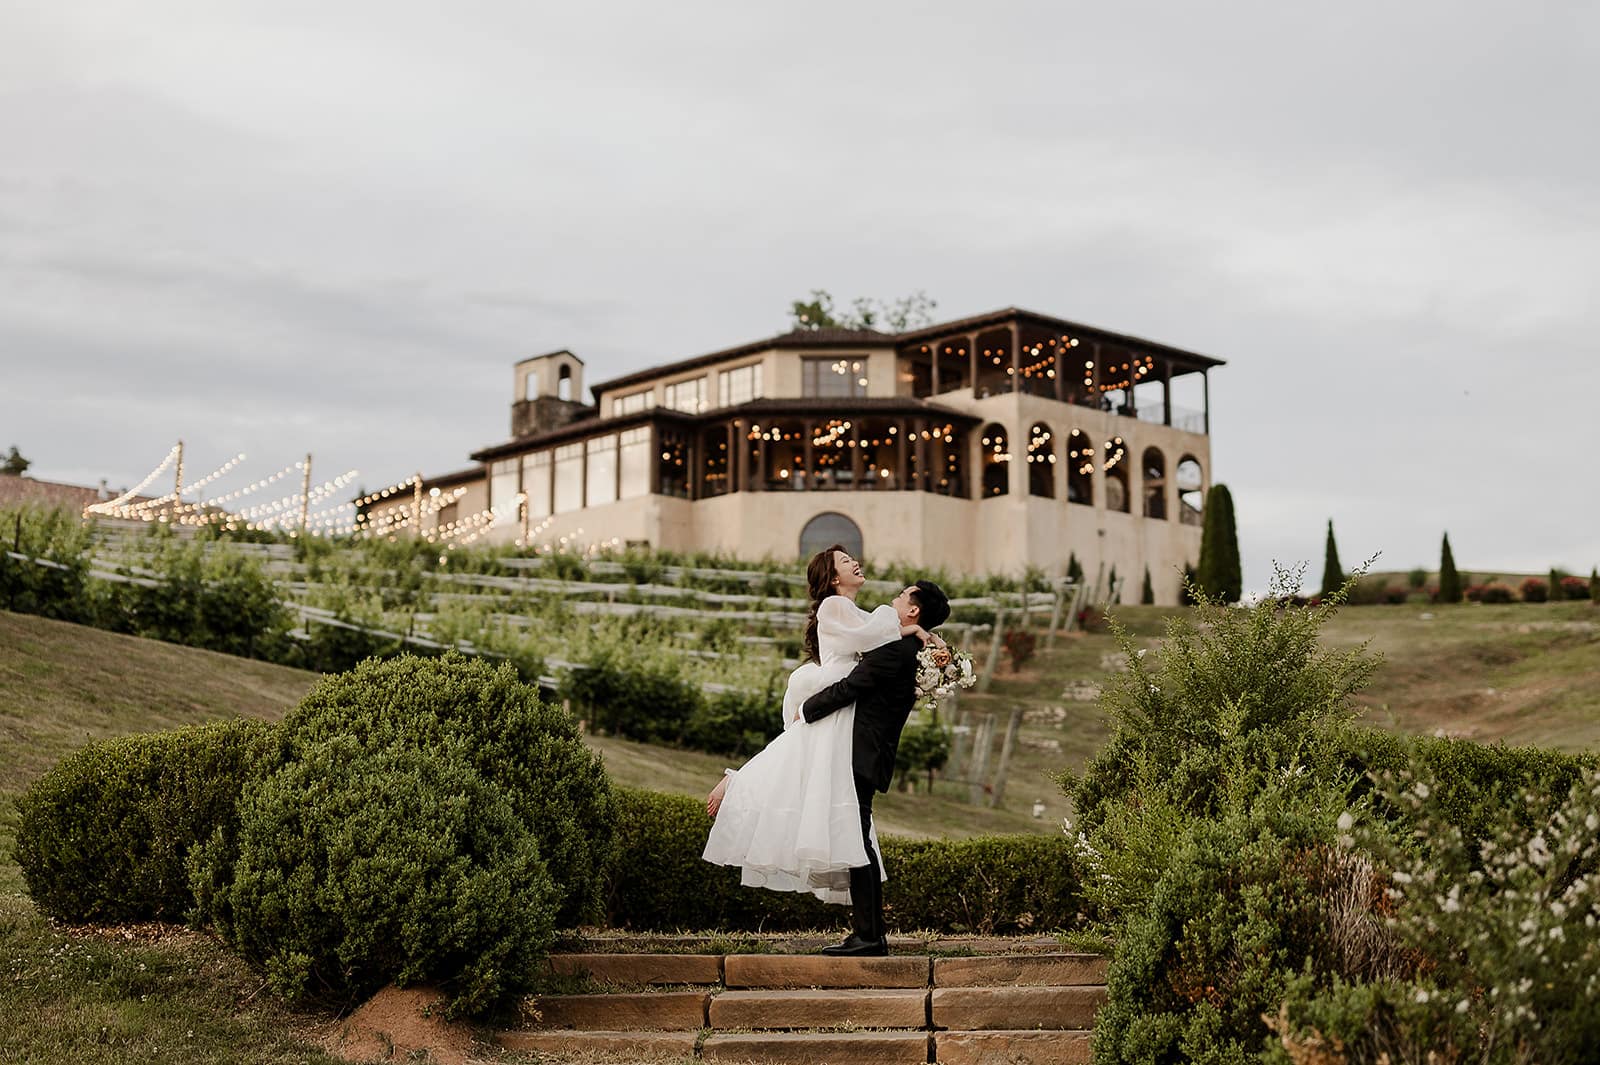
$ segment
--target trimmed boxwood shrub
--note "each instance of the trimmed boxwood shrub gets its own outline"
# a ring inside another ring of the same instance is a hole
[[[618,788],[618,842],[608,875],[607,905],[610,924],[642,930],[719,929],[729,931],[768,931],[837,928],[847,922],[848,909],[824,904],[809,896],[740,887],[737,869],[713,866],[700,859],[711,824],[700,801],[694,798]],[[1071,926],[1078,918],[1080,899],[1076,861],[1064,836],[1009,835],[966,840],[881,839],[889,879],[885,885],[885,917],[894,929],[981,934],[1044,931]]]
[[[95,742],[62,759],[16,801],[21,815],[15,853],[30,894],[43,913],[65,921],[182,920],[192,902],[185,866],[191,848],[218,833],[231,836],[237,821],[235,807],[245,778],[272,743],[273,727],[263,722],[243,720]]]
[[[474,769],[465,749],[446,745],[367,747],[359,735],[346,733],[302,745],[291,759],[246,792],[241,802],[238,850],[231,881],[211,907],[223,936],[248,959],[263,966],[274,989],[285,996],[355,1001],[388,984],[434,983],[452,993],[452,1012],[481,1012],[529,986],[553,935],[558,893],[541,859],[536,838],[508,796]]]
[[[434,659],[408,655],[385,661],[366,661],[349,673],[323,678],[282,723],[281,743],[262,776],[291,764],[311,748],[337,736],[352,735],[372,754],[395,748],[459,750],[476,773],[505,796],[515,814],[529,824],[559,894],[558,924],[571,926],[599,916],[602,868],[611,848],[613,816],[611,789],[601,758],[583,743],[573,719],[561,708],[541,701],[536,689],[519,681],[511,665],[495,667],[452,651]],[[213,882],[226,882],[227,876],[211,870]],[[218,852],[212,858],[226,863],[226,854]]]

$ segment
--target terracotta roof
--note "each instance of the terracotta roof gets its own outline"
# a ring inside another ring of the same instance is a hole
[[[909,415],[923,414],[956,424],[975,425],[982,421],[978,417],[913,397],[806,397],[802,398],[759,398],[737,406],[718,408],[695,415],[659,407],[610,419],[588,419],[542,433],[526,435],[472,452],[471,459],[485,462],[534,449],[591,437],[660,421],[690,427],[714,424],[735,416],[814,413],[820,415],[846,415],[862,413],[901,413]]]
[[[593,385],[590,390],[597,400],[604,393],[746,355],[781,348],[825,348],[896,345],[902,348],[913,343],[1014,321],[1027,322],[1061,330],[1072,335],[1140,347],[1162,353],[1197,368],[1225,365],[1223,360],[1161,343],[1015,307],[1010,307],[977,315],[898,333],[837,328],[802,329],[639,371]]]
[[[664,408],[653,408],[648,410],[609,419],[585,418],[554,429],[518,437],[474,451],[468,456],[475,461],[486,462],[535,448],[630,428],[657,420],[694,421],[694,416]]]
[[[13,504],[37,504],[54,507],[65,507],[79,510],[102,499],[99,488],[39,480],[23,475],[0,475],[0,505]],[[112,494],[104,498],[114,498]]]
[[[1011,307],[970,317],[932,325],[898,334],[897,343],[901,346],[1015,321],[1044,325],[1080,337],[1103,340],[1145,348],[1171,356],[1194,365],[1207,367],[1225,365],[1224,360],[1149,340],[1015,307]]]
[[[453,487],[476,480],[483,479],[486,475],[482,465],[476,465],[450,473],[424,478],[423,483],[423,488],[441,487]]]
[[[876,331],[835,328],[799,329],[775,336],[636,372],[591,386],[590,391],[598,400],[603,393],[617,390],[634,383],[684,372],[748,354],[753,354],[778,348],[807,348],[858,347],[862,345],[888,346],[896,342],[896,334]]]

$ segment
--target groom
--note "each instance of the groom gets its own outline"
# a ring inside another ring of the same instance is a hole
[[[868,865],[850,869],[853,932],[843,943],[823,949],[822,954],[852,956],[887,955],[886,927],[883,918],[881,862],[873,847],[870,832],[874,791],[887,792],[892,779],[899,739],[915,700],[916,657],[923,644],[915,634],[866,652],[849,676],[817,693],[805,702],[802,712],[806,722],[815,722],[843,707],[855,703],[852,764]],[[948,619],[950,611],[947,596],[934,582],[921,580],[903,590],[892,602],[902,625],[919,625],[929,632]]]

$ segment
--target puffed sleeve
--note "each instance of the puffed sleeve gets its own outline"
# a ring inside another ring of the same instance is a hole
[[[844,596],[831,596],[820,604],[818,610],[819,637],[828,640],[847,654],[862,653],[900,638],[900,620],[892,605],[886,604],[878,607],[870,613],[862,610]]]

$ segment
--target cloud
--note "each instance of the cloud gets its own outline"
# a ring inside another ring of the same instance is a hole
[[[0,420],[41,472],[98,470],[131,484],[183,433],[198,454],[317,452],[320,464],[361,466],[369,487],[422,469],[454,469],[506,430],[512,362],[533,352],[570,347],[598,380],[781,331],[788,301],[820,285],[842,299],[926,290],[949,317],[1015,304],[1227,358],[1212,380],[1214,470],[1238,502],[1248,583],[1264,586],[1271,558],[1320,558],[1323,523],[1332,516],[1347,556],[1380,547],[1398,568],[1431,562],[1446,527],[1466,567],[1584,565],[1600,502],[1573,487],[1594,454],[1592,337],[1600,330],[1600,151],[1587,136],[1600,88],[1600,8],[1539,3],[1170,6],[818,4],[795,10],[707,3],[594,5],[208,4],[155,0],[135,11],[42,5],[0,14],[9,60],[0,74]]]

